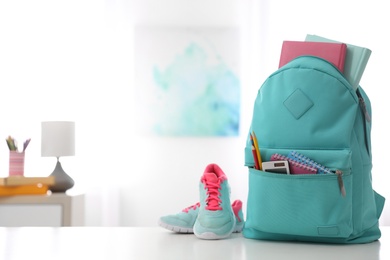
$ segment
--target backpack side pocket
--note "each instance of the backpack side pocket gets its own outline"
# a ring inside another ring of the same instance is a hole
[[[253,229],[259,231],[262,237],[258,237],[258,239],[289,240],[289,236],[299,236],[335,238],[346,238],[350,236],[353,230],[352,223],[352,204],[351,202],[352,194],[348,194],[344,197],[340,194],[340,190],[338,185],[337,176],[332,174],[292,175],[270,173],[249,168],[249,185],[247,219],[245,225],[245,229]],[[347,190],[351,190],[352,179],[352,175],[348,173],[343,175],[344,186]]]

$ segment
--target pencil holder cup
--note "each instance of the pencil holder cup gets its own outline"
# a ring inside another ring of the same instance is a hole
[[[25,154],[24,152],[10,151],[9,164],[9,175],[12,176],[23,176],[24,174],[24,164]]]

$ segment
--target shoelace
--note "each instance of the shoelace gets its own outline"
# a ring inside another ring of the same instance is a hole
[[[222,209],[221,205],[220,207],[221,199],[219,198],[220,194],[219,190],[220,186],[220,182],[218,181],[217,183],[211,182],[207,182],[207,180],[204,180],[205,188],[207,190],[206,194],[208,195],[206,199],[206,209],[209,210],[215,211],[218,210],[222,210]]]
[[[187,213],[188,213],[188,211],[192,209],[195,210],[199,207],[200,207],[200,202],[197,203],[186,208],[181,211]]]

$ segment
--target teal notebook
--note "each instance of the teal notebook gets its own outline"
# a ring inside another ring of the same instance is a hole
[[[367,48],[354,45],[346,43],[347,45],[347,51],[345,63],[344,68],[344,75],[355,91],[359,87],[359,83],[361,79],[371,54],[371,50]],[[320,42],[340,42],[334,40],[328,39],[317,35],[307,34],[305,40],[305,41]]]

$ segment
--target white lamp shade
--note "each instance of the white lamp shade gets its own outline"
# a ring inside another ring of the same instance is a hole
[[[47,122],[42,122],[41,129],[41,156],[46,157],[75,156],[75,123],[66,121],[49,121]]]

